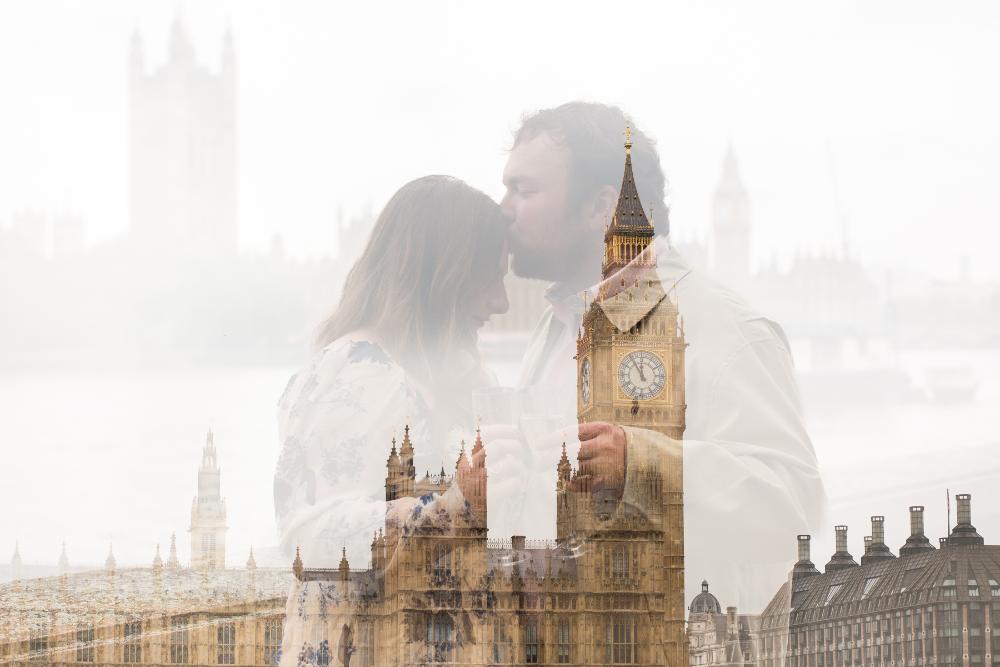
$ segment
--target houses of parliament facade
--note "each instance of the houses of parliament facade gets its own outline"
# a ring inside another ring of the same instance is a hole
[[[553,475],[557,513],[556,541],[547,543],[514,536],[508,541],[487,538],[487,446],[478,435],[469,454],[463,448],[452,475],[417,478],[413,462],[415,446],[407,431],[399,447],[391,442],[385,484],[386,504],[405,508],[405,512],[389,511],[385,528],[372,538],[370,569],[353,570],[344,556],[339,568],[309,569],[297,555],[293,569],[297,580],[287,605],[282,665],[560,664],[577,665],[613,664],[686,665],[688,660],[684,623],[682,467],[679,446],[672,451],[630,438],[628,467],[589,459],[573,468],[565,449]],[[605,235],[604,281],[585,314],[577,345],[579,421],[608,421],[679,443],[684,430],[684,336],[678,310],[657,279],[652,251],[653,226],[642,209],[632,175],[629,140],[618,206]]]

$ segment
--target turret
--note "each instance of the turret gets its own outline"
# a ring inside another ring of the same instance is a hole
[[[911,533],[905,543],[899,550],[899,556],[903,557],[935,549],[924,533],[924,506],[912,506],[909,508],[910,516]]]
[[[349,563],[346,556],[346,547],[342,547],[342,557],[338,568],[340,576],[340,580],[345,584],[349,581],[350,569]]]
[[[864,556],[862,556],[861,565],[865,565],[871,562],[896,558],[884,541],[884,516],[875,515],[871,517],[871,524],[872,528],[871,541],[867,548]]]
[[[176,570],[180,568],[180,564],[178,559],[176,545],[176,536],[173,532],[171,533],[169,554],[167,563],[167,567],[172,570]]]
[[[848,550],[847,541],[847,533],[848,527],[845,525],[837,525],[835,528],[835,535],[836,549],[831,559],[825,566],[825,571],[830,572],[859,566]]]
[[[224,78],[229,78],[231,83],[235,74],[236,62],[234,42],[232,31],[228,26],[223,37],[223,44],[221,58],[221,72]]]
[[[152,567],[155,572],[159,573],[163,568],[163,561],[160,552],[160,546],[158,543],[156,546],[154,558],[152,562]]]
[[[113,554],[113,545],[109,545],[109,552],[105,562],[105,569],[106,573],[109,577],[114,576],[116,569],[116,560]]]
[[[62,550],[58,562],[58,568],[60,576],[68,575],[70,567],[66,550],[66,544],[64,540],[62,543]]]
[[[605,247],[601,273],[605,279],[616,273],[633,261],[649,247],[654,235],[654,230],[642,207],[635,182],[631,157],[631,128],[627,126],[625,130],[625,148],[626,158],[619,198],[613,215],[604,235]],[[648,258],[646,265],[655,266],[655,259],[647,252]]]
[[[144,65],[144,50],[141,36],[138,29],[134,29],[131,37],[130,50],[130,76],[134,82],[140,79],[145,74]]]
[[[208,429],[202,455],[202,461],[198,473],[198,493],[192,504],[190,531],[191,535],[191,567],[220,568],[225,567],[226,506],[221,494],[221,472],[219,466],[213,431]]]
[[[793,578],[797,578],[815,575],[819,573],[810,558],[810,547],[811,535],[797,535],[798,559],[793,568],[792,574]]]
[[[734,149],[731,143],[727,146],[721,177],[713,197],[713,229],[712,266],[715,273],[721,277],[724,282],[735,282],[746,278],[750,271],[750,241],[749,198],[741,177]]]
[[[956,494],[957,510],[957,523],[950,533],[947,543],[949,547],[958,546],[983,545],[985,540],[976,530],[971,521],[971,494]]]
[[[393,437],[390,454],[387,460],[387,473],[385,485],[386,493],[386,501],[391,501],[400,497],[400,493],[402,481],[402,469],[400,459],[396,449],[396,441]]]
[[[301,581],[303,578],[303,571],[304,573],[303,563],[301,559],[299,546],[296,547],[296,552],[292,567],[294,576]]]
[[[23,565],[21,556],[19,553],[19,542],[15,542],[15,550],[11,559],[11,573],[12,579],[16,581],[22,579],[22,571]]]
[[[456,467],[456,476],[461,490],[472,511],[478,519],[482,528],[486,528],[487,508],[487,473],[485,464],[486,454],[480,430],[477,426],[475,442],[471,450],[471,458],[466,458],[463,440],[462,449]]]
[[[194,47],[179,15],[176,15],[172,23],[169,46],[169,61],[186,64],[194,63],[195,58]]]
[[[562,445],[561,457],[557,465],[557,479],[561,480],[568,483],[570,480],[572,472],[572,466],[568,458],[565,441]]]

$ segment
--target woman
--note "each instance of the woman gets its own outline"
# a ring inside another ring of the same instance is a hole
[[[339,306],[321,325],[315,354],[307,366],[291,379],[279,403],[279,431],[283,447],[274,479],[275,506],[282,546],[289,555],[298,547],[306,567],[337,567],[344,546],[355,567],[366,566],[370,535],[385,524],[385,461],[392,441],[408,423],[418,466],[452,468],[460,439],[475,423],[470,402],[471,391],[492,384],[477,351],[477,332],[492,315],[505,312],[508,306],[503,280],[507,270],[506,220],[492,199],[455,178],[429,175],[406,184],[393,196],[379,216],[366,248],[346,279]]]

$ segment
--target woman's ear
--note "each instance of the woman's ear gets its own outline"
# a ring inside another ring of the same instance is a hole
[[[606,185],[599,189],[584,208],[585,223],[588,229],[595,233],[603,233],[605,226],[609,224],[617,202],[618,194],[617,190],[611,186]]]

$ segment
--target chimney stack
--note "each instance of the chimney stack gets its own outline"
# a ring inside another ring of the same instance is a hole
[[[861,566],[871,562],[895,558],[891,551],[885,543],[884,538],[884,516],[877,515],[871,517],[872,532],[870,544],[866,550],[866,554],[861,558]]]
[[[793,568],[792,574],[794,578],[814,575],[819,573],[810,559],[810,547],[811,535],[797,535],[798,553],[798,559]]]
[[[858,564],[848,550],[847,541],[847,533],[848,527],[845,525],[835,525],[836,543],[836,550],[831,559],[825,566],[825,571],[830,572],[858,566]]]
[[[935,549],[924,533],[924,506],[912,506],[909,508],[910,516],[911,534],[899,551],[900,557],[903,557]]]
[[[980,545],[984,545],[984,539],[976,530],[971,521],[971,494],[956,494],[957,510],[957,524],[952,530],[948,540],[948,546],[957,546]]]

